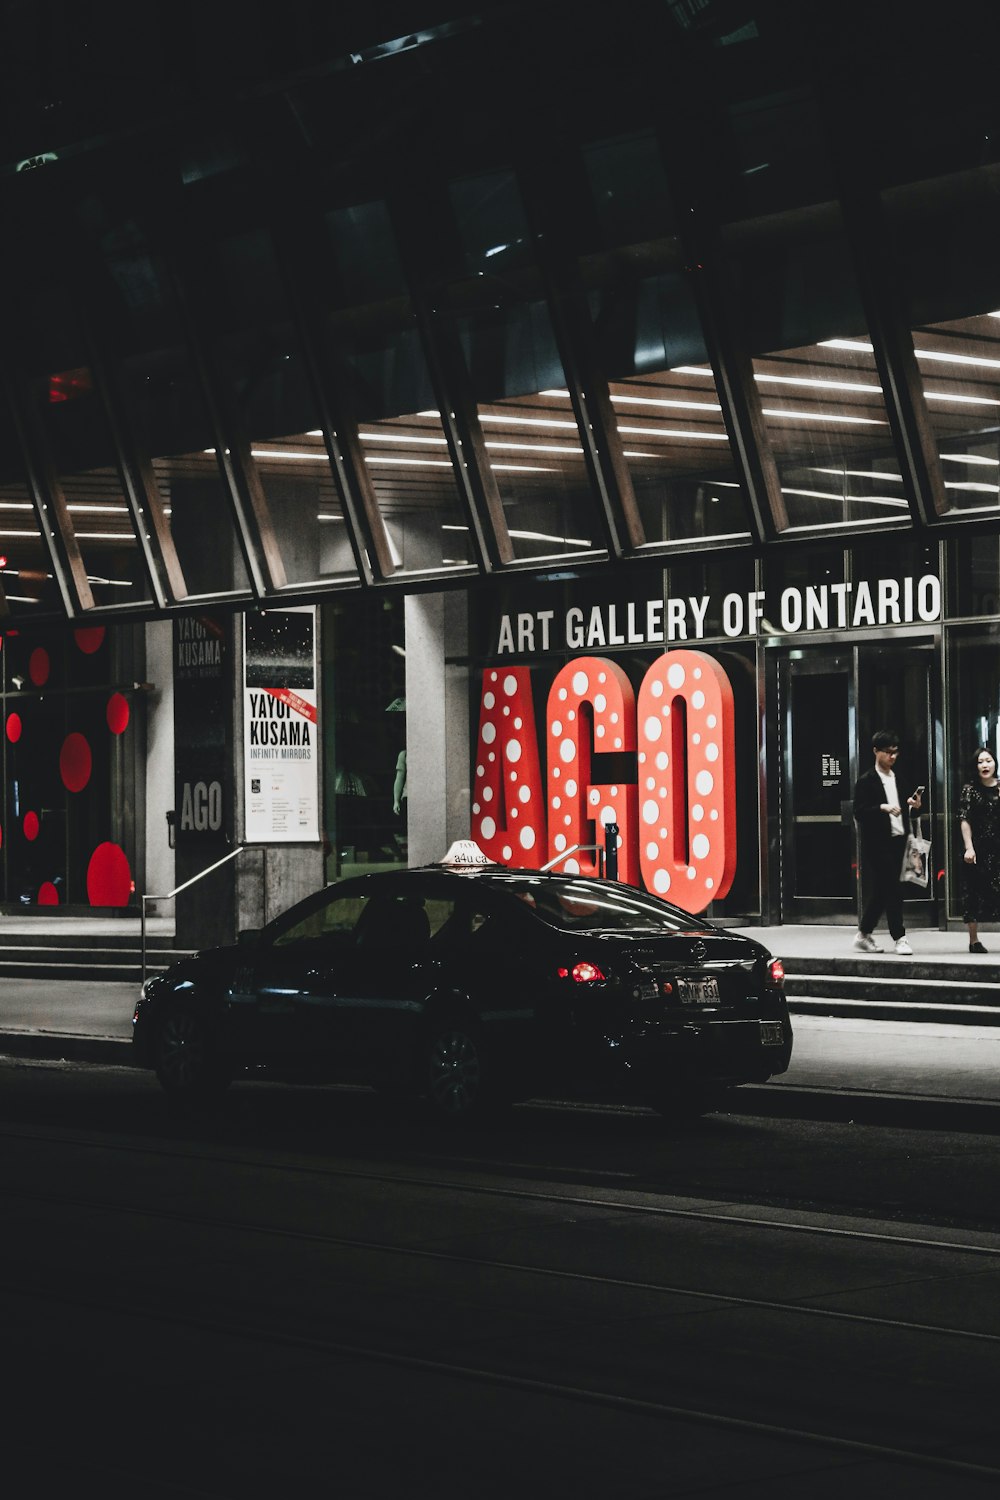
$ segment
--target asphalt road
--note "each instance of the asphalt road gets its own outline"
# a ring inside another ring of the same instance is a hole
[[[244,1085],[210,1113],[177,1112],[145,1073],[75,1064],[0,1063],[0,1174],[5,1365],[17,1377],[5,1402],[4,1471],[20,1494],[99,1486],[105,1495],[336,1496],[658,1496],[823,1497],[991,1495],[1000,1483],[1000,1440],[994,1394],[1000,1369],[1000,1201],[995,1191],[1000,1142],[991,1134],[723,1114],[676,1127],[638,1111],[519,1107],[505,1125],[454,1136],[406,1111],[390,1115],[367,1091]]]

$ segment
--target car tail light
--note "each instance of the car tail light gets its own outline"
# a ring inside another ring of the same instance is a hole
[[[782,987],[785,979],[785,971],[783,963],[781,959],[774,958],[769,961],[768,966],[768,984],[773,987]]]
[[[581,960],[574,964],[572,968],[560,967],[557,974],[561,978],[570,978],[578,983],[588,983],[606,980],[607,976],[598,965],[586,960]]]

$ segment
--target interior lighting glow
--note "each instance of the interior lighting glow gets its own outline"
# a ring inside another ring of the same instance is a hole
[[[38,542],[40,533],[36,530],[26,530],[4,529],[0,531],[0,538],[7,539],[30,539]]]
[[[544,444],[521,443],[516,441],[504,441],[486,440],[485,446],[488,450],[507,451],[515,451],[556,455],[569,455],[582,458],[582,449],[576,445]]]
[[[754,372],[754,379],[759,383],[780,384],[800,387],[864,393],[882,394],[882,386],[876,382],[861,383],[813,377],[777,375]]]
[[[850,416],[825,412],[808,412],[763,408],[763,414],[767,416],[803,421],[811,421],[828,422],[853,425],[888,425],[884,420],[854,416]]]
[[[619,432],[629,435],[634,435],[642,433],[658,437],[683,439],[688,440],[728,442],[728,434],[704,430],[695,430],[673,429],[665,427],[657,429],[641,429],[626,427],[619,427]]]
[[[67,506],[68,511],[74,513],[108,514],[123,515],[129,514],[125,505],[107,505],[96,503],[70,502]]]
[[[532,531],[510,529],[509,534],[511,538],[546,542],[550,542],[562,545],[569,545],[588,549],[592,544],[590,539],[584,539],[554,536]]]
[[[981,455],[942,453],[938,456],[943,460],[958,462],[973,465],[982,465],[994,467],[1000,466],[1000,460]]]
[[[415,458],[379,453],[365,454],[365,463],[382,466],[406,466],[411,467],[420,466],[446,468],[452,468],[450,459]]]
[[[895,497],[857,496],[834,492],[825,492],[807,489],[782,486],[782,494],[833,501],[840,503],[847,502],[853,504],[879,505],[907,509],[907,503],[903,498]]]
[[[422,444],[428,445],[445,446],[446,440],[444,436],[420,434],[412,434],[403,430],[383,430],[381,431],[360,431],[359,436],[366,441],[373,441]]]
[[[994,495],[1000,494],[1000,486],[972,481],[944,481],[944,488],[966,491],[988,493]]]
[[[1000,359],[993,359],[985,357],[931,350],[914,347],[914,353],[917,358],[932,362],[962,366],[1000,370]],[[821,341],[823,346],[849,351],[875,353],[872,343],[855,340],[839,339]]]
[[[536,427],[541,428],[577,431],[575,421],[552,418],[541,418],[481,413],[480,420],[481,424],[514,425]]]
[[[116,542],[129,545],[135,545],[135,538],[130,532],[98,533],[76,532],[77,540]]]
[[[31,511],[33,508],[31,504],[26,502],[0,501],[0,510],[11,511]]]
[[[694,401],[666,398],[655,398],[612,393],[610,399],[614,405],[637,405],[658,408],[721,412],[721,406],[716,402]]]
[[[671,367],[673,373],[677,373],[707,377],[714,378],[713,372],[711,367],[703,367],[691,365],[683,365],[675,367]]]
[[[932,391],[925,389],[924,394],[926,399],[940,400],[956,404],[995,407],[1000,406],[1000,401],[991,398],[954,394],[943,392]]]
[[[30,604],[38,605],[41,601],[39,599],[27,596],[18,596],[7,592],[6,597],[7,601],[11,603]]]
[[[857,477],[881,481],[897,482],[902,483],[901,475],[884,472],[851,470],[839,468],[814,467],[812,472],[834,475],[844,475],[850,477]]]

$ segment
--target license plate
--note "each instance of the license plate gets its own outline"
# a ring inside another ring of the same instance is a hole
[[[701,1005],[719,1005],[720,997],[718,982],[714,977],[696,981],[682,980],[677,981],[678,996],[682,1004]]]
[[[762,1045],[767,1046],[783,1045],[784,1039],[783,1027],[781,1021],[760,1021],[760,1041]]]

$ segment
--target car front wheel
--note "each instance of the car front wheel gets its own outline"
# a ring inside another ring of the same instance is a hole
[[[156,1025],[154,1040],[155,1071],[161,1084],[168,1094],[187,1099],[204,1099],[222,1092],[228,1084],[229,1077],[221,1062],[214,1039],[204,1017],[189,1007],[174,1005],[166,1008]]]

